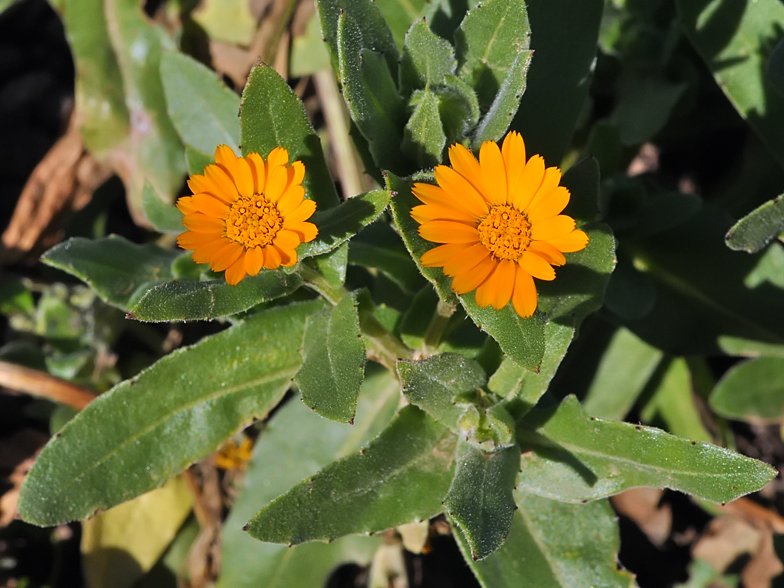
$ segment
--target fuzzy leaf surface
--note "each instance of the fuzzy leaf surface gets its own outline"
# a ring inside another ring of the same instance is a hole
[[[777,422],[784,413],[784,357],[758,357],[735,365],[727,371],[711,392],[710,405],[718,414],[731,419],[761,422]]]
[[[404,47],[399,69],[399,84],[402,95],[407,96],[414,90],[423,89],[429,85],[438,85],[444,83],[444,76],[456,74],[457,62],[454,49],[448,42],[431,31],[425,20],[419,20],[413,23],[406,34]]]
[[[304,164],[306,171],[302,184],[306,192],[306,197],[315,201],[319,209],[323,210],[338,205],[339,199],[325,160],[320,140],[307,116],[303,104],[281,76],[272,67],[261,63],[252,69],[242,96],[240,111],[240,140],[243,156],[255,151],[265,158],[276,147],[284,147],[289,153],[289,163],[298,160]]]
[[[306,324],[301,354],[303,359],[302,366],[295,379],[305,403],[322,416],[336,421],[351,423],[354,419],[358,394],[363,380],[366,357],[365,345],[361,335],[355,296],[345,295],[334,308],[327,308],[309,317]]]
[[[574,503],[606,497],[636,486],[666,487],[719,503],[725,503],[759,489],[775,476],[775,470],[766,464],[710,444],[676,437],[658,429],[596,418],[586,415],[576,397],[568,396],[556,409],[530,411],[518,426],[517,437],[523,451],[521,472],[518,478],[519,490],[562,501]]]
[[[403,139],[402,148],[422,168],[431,168],[440,163],[447,138],[444,132],[441,119],[438,97],[428,89],[416,91],[411,101],[414,106],[411,116],[405,126]]]
[[[749,253],[755,253],[761,250],[773,239],[784,231],[784,194],[772,200],[767,202],[751,212],[734,224],[725,237],[725,241],[730,249],[737,251],[745,251]]]
[[[306,318],[323,307],[319,301],[266,310],[193,346],[178,349],[132,379],[123,382],[99,397],[67,424],[45,447],[26,479],[20,497],[19,510],[24,519],[36,525],[54,525],[85,518],[157,487],[192,463],[216,451],[229,436],[256,418],[264,418],[283,396],[302,361],[296,350],[302,339]]]
[[[327,541],[344,535],[380,531],[397,525],[431,517],[441,511],[441,502],[449,487],[454,471],[455,435],[413,405],[402,409],[388,427],[364,449],[329,465],[311,478],[302,482],[263,508],[249,523],[248,530],[251,535],[263,541],[288,544],[296,544],[316,540]]]
[[[162,233],[181,233],[187,230],[182,223],[182,214],[175,206],[166,203],[161,200],[150,183],[146,181],[142,196],[142,206],[145,216],[154,229]]]

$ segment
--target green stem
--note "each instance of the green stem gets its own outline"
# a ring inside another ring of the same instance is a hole
[[[427,328],[424,338],[424,345],[426,349],[435,351],[440,342],[446,327],[451,317],[455,311],[455,305],[439,300],[436,311],[431,320]]]

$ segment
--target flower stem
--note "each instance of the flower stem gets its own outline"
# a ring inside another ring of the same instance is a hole
[[[434,352],[440,342],[449,320],[455,311],[455,306],[440,300],[437,305],[436,312],[431,319],[426,331],[424,339],[424,344],[425,348]]]

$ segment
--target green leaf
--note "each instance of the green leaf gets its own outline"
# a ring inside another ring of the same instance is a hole
[[[239,313],[260,303],[283,297],[297,290],[302,284],[302,278],[296,273],[287,273],[282,270],[262,270],[258,275],[245,277],[238,285],[230,285],[223,279],[207,281],[167,281],[156,285],[146,291],[130,309],[130,313],[134,319],[146,322],[209,320]]]
[[[457,424],[464,408],[456,404],[455,397],[472,393],[486,383],[486,375],[478,363],[459,354],[446,353],[419,361],[399,360],[396,368],[406,400],[424,410],[437,421],[459,435],[462,431]]]
[[[310,257],[327,253],[342,245],[358,232],[378,218],[389,204],[392,195],[389,190],[375,190],[352,198],[331,209],[323,210],[317,210],[309,220],[318,227],[318,235],[315,240],[300,245],[298,252],[300,258]]]
[[[189,56],[175,51],[165,51],[161,59],[160,71],[166,96],[166,101],[169,114],[183,142],[205,153],[214,153],[216,147],[222,144],[228,145],[235,153],[239,153],[239,117],[240,98],[221,82],[216,73]]]
[[[407,173],[411,167],[400,152],[406,118],[405,106],[399,95],[391,71],[395,71],[382,54],[373,51],[367,44],[366,22],[354,20],[355,15],[345,13],[340,15],[337,39],[339,52],[339,80],[343,88],[343,96],[353,120],[366,141],[376,165],[382,169],[389,169],[397,173]]]
[[[305,404],[324,417],[341,422],[353,423],[356,410],[357,397],[363,380],[366,357],[365,347],[361,334],[355,296],[346,295],[332,308],[325,309],[308,318],[301,352],[303,360],[302,366],[295,379]]]
[[[443,129],[447,137],[447,143],[461,142],[468,133],[476,124],[480,117],[480,110],[476,93],[470,86],[455,76],[449,75],[444,76],[443,85],[435,88],[439,101],[439,108]]]
[[[19,509],[24,520],[39,525],[55,525],[84,518],[157,487],[192,463],[216,451],[225,439],[255,418],[264,418],[283,396],[302,362],[296,350],[302,339],[306,318],[323,307],[319,301],[268,310],[192,346],[178,349],[132,379],[123,382],[99,397],[67,424],[46,446],[27,476],[20,496]]]
[[[348,263],[349,250],[348,241],[330,252],[319,256],[308,258],[305,262],[315,268],[327,281],[331,286],[342,286],[345,282]]]
[[[174,206],[163,202],[149,182],[145,182],[142,198],[142,208],[147,219],[150,223],[158,232],[165,233],[181,233],[187,230],[182,223],[182,213]]]
[[[249,523],[248,530],[251,535],[263,541],[292,544],[316,540],[327,541],[346,534],[376,532],[402,524],[431,517],[441,511],[441,500],[446,493],[453,475],[456,436],[414,406],[406,406],[377,438],[359,452],[333,463],[262,508]]]
[[[111,236],[106,238],[91,240],[77,237],[60,244],[46,252],[41,258],[44,263],[62,270],[86,282],[98,295],[104,301],[123,310],[127,310],[134,306],[143,295],[155,286],[173,278],[170,269],[171,264],[182,252],[164,249],[152,244],[144,245],[136,245],[119,236]]]
[[[173,43],[166,32],[148,19],[140,4],[133,0],[105,0],[106,19],[112,45],[116,54],[124,84],[126,101],[131,123],[130,146],[133,163],[139,169],[130,171],[131,182],[128,199],[132,214],[141,213],[141,198],[145,178],[149,180],[158,194],[171,201],[182,184],[185,171],[184,146],[168,115],[160,69],[160,62],[164,49],[173,48]]]
[[[426,21],[422,19],[414,22],[408,30],[405,39],[405,43],[399,69],[399,83],[401,94],[408,97],[412,91],[442,84],[445,76],[456,74],[457,62],[454,49],[448,42],[431,31]]]
[[[710,501],[725,503],[759,489],[775,476],[775,470],[766,464],[710,444],[675,437],[657,429],[591,417],[584,412],[575,397],[569,396],[555,409],[529,411],[518,428],[517,437],[523,451],[521,472],[518,478],[519,490],[562,501],[575,503],[606,497],[636,486],[666,487],[688,493]]]
[[[520,463],[520,448],[516,445],[488,454],[478,449],[471,443],[462,440],[458,443],[455,476],[444,500],[445,510],[461,529],[470,547],[472,560],[482,560],[501,547],[508,537],[516,508],[512,493]]]
[[[663,359],[663,352],[649,345],[624,328],[620,328],[616,332],[602,358],[583,404],[585,411],[592,415],[603,418],[622,420],[630,410]]]
[[[351,426],[324,419],[293,398],[272,417],[256,443],[242,489],[223,527],[221,544],[222,571],[216,588],[281,588],[324,585],[328,572],[339,563],[347,560],[367,564],[380,539],[364,537],[345,537],[328,545],[315,542],[293,547],[259,542],[241,529],[262,504],[266,504],[334,460],[354,452],[384,428],[395,413],[400,398],[399,385],[390,372],[371,363],[359,397],[355,424]]]
[[[186,145],[186,159],[188,170],[190,175],[199,174],[203,174],[207,165],[214,163],[214,156],[205,153],[189,145]]]
[[[246,47],[252,44],[253,37],[258,28],[257,17],[252,13],[250,3],[245,0],[208,0],[198,3],[193,11],[189,13],[190,18],[201,27],[209,40],[213,42],[218,42]]]
[[[745,3],[719,2],[707,0],[676,0],[676,5],[681,23],[689,39],[699,52],[712,72],[718,84],[738,111],[757,133],[780,165],[784,165],[784,145],[781,140],[781,130],[784,123],[784,97],[765,74],[766,61],[775,41],[781,38],[781,30],[784,26],[784,6],[776,0],[761,0]]]
[[[422,168],[431,168],[440,163],[447,139],[442,126],[438,99],[432,91],[427,89],[415,91],[410,103],[414,108],[411,117],[405,127],[402,145],[402,149]]]
[[[687,89],[688,83],[672,83],[663,77],[653,75],[627,74],[621,76],[617,105],[610,119],[617,124],[621,140],[624,145],[639,145],[651,139],[665,126],[676,104]]]
[[[749,253],[755,253],[760,251],[774,238],[784,231],[784,194],[774,199],[765,203],[735,223],[725,236],[725,240],[729,248],[735,251],[745,251]]]
[[[768,59],[766,69],[766,73],[772,84],[780,93],[784,93],[784,40],[777,42],[775,47],[771,52]]]
[[[319,209],[324,210],[338,204],[339,199],[325,160],[320,140],[308,118],[302,103],[283,78],[271,66],[260,64],[253,67],[249,75],[247,84],[243,92],[240,109],[240,140],[243,156],[255,152],[266,158],[275,147],[285,148],[289,155],[289,162],[299,160],[305,165],[306,173],[302,184],[308,197],[316,202]]]
[[[784,413],[784,357],[759,357],[737,364],[724,374],[710,395],[710,406],[719,414],[727,418],[757,422],[777,422]]]
[[[522,0],[487,0],[469,11],[455,33],[456,46],[459,64],[459,76],[476,90],[481,108],[485,110],[489,108],[516,60],[529,49],[531,31],[528,20],[526,5]]]
[[[506,133],[518,109],[521,99],[526,88],[526,77],[533,53],[532,51],[525,51],[518,54],[509,69],[507,76],[503,81],[492,103],[476,129],[472,137],[472,145],[477,153],[483,142],[490,140],[499,142]]]
[[[605,0],[587,0],[576,3],[571,0],[527,0],[527,7],[531,30],[535,31],[530,47],[535,54],[527,79],[527,88],[511,128],[519,131],[524,138],[528,154],[541,154],[549,165],[558,165],[568,148],[592,81],[591,73],[596,56],[599,31]]]
[[[423,18],[425,14],[429,12],[431,3],[427,0],[387,0],[376,4],[383,15],[386,22],[390,28],[396,44],[399,47],[404,47],[405,39],[407,33],[410,29],[411,25]]]
[[[385,222],[380,220],[367,226],[349,242],[349,263],[355,265],[374,269],[382,273],[408,294],[413,294],[422,287],[424,281],[402,242],[399,235]]]
[[[330,68],[330,56],[322,38],[318,15],[314,12],[308,21],[303,34],[294,36],[291,43],[291,54],[289,64],[289,77],[294,78],[303,77]]]
[[[458,531],[455,536],[467,562],[483,588],[516,588],[530,585],[539,588],[572,588],[576,586],[600,586],[604,588],[632,588],[637,585],[630,573],[618,570],[616,560],[620,542],[615,515],[607,500],[584,505],[571,505],[524,493],[514,493],[519,510],[515,514],[509,536],[505,544],[488,558],[478,562],[469,557],[469,548],[465,536]]]
[[[321,29],[324,41],[330,53],[333,68],[336,73],[340,72],[339,59],[339,18],[344,13],[349,15],[358,22],[362,23],[362,46],[375,52],[384,55],[390,71],[396,71],[399,57],[398,50],[391,31],[377,3],[371,0],[317,0],[318,11],[321,22]],[[410,23],[406,23],[403,33],[407,30]]]

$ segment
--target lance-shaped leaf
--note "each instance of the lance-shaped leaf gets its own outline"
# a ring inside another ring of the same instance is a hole
[[[348,263],[348,243],[345,243],[328,253],[322,255],[309,258],[304,262],[317,270],[331,286],[342,286],[345,282]]]
[[[351,240],[349,246],[349,263],[355,265],[376,269],[392,281],[406,293],[413,294],[422,287],[424,281],[407,251],[398,234],[385,222],[380,221],[373,223],[364,229]]]
[[[223,279],[207,281],[167,281],[156,285],[143,294],[130,310],[134,319],[147,322],[183,321],[188,320],[209,320],[240,313],[260,303],[285,296],[295,291],[302,283],[301,277],[295,273],[288,273],[282,270],[262,270],[258,275],[245,277],[238,285],[230,285]]]
[[[348,13],[342,13],[339,18],[338,34],[339,64],[339,80],[343,87],[343,96],[355,124],[368,143],[369,150],[377,166],[383,169],[389,169],[398,173],[406,173],[413,170],[411,164],[405,159],[400,150],[406,118],[405,105],[400,97],[388,63],[381,54],[370,49],[366,43],[364,28]]]
[[[295,379],[305,403],[322,416],[336,421],[353,423],[359,391],[363,379],[366,360],[365,346],[361,334],[355,296],[345,295],[334,308],[327,308],[309,317],[306,325],[302,352],[303,364]]]
[[[502,547],[482,561],[473,561],[466,538],[460,530],[454,533],[466,560],[483,588],[516,588],[529,585],[539,588],[572,588],[576,586],[600,586],[608,588],[633,588],[636,584],[631,574],[618,570],[616,561],[620,540],[614,512],[606,500],[583,505],[571,505],[524,493],[514,493],[519,510],[515,513],[509,537]]]
[[[181,233],[186,230],[182,222],[183,215],[175,206],[166,203],[161,200],[150,183],[146,182],[144,188],[142,198],[142,206],[145,216],[154,229],[162,233]]]
[[[383,15],[390,29],[398,47],[403,47],[405,41],[405,37],[412,24],[421,19],[431,12],[433,8],[431,2],[427,0],[389,0],[384,2],[376,3]]]
[[[710,396],[710,405],[717,413],[728,418],[762,422],[777,422],[784,413],[784,357],[759,357],[734,365],[719,381]]]
[[[526,86],[526,77],[533,53],[529,51],[523,51],[515,58],[489,109],[482,119],[473,135],[472,142],[474,149],[477,153],[483,142],[490,140],[500,141],[505,134],[517,111]]]
[[[365,448],[326,467],[313,477],[301,483],[260,510],[248,525],[249,534],[263,541],[292,544],[316,540],[328,541],[343,535],[381,531],[400,524],[431,517],[441,511],[441,502],[449,487],[454,471],[455,435],[414,406],[406,406],[378,437]]]
[[[45,253],[42,257],[43,262],[71,274],[87,283],[105,302],[124,310],[130,310],[147,291],[173,277],[170,268],[173,261],[180,255],[181,251],[164,249],[156,245],[136,245],[119,236],[112,236],[101,239],[91,240],[76,237],[59,244]]]
[[[528,21],[526,5],[523,0],[488,0],[469,11],[455,34],[460,77],[477,91],[480,106],[484,109],[489,108],[516,60],[528,50],[531,33]]]
[[[320,140],[308,118],[302,103],[283,78],[271,67],[265,64],[258,64],[251,71],[241,100],[240,121],[240,140],[243,156],[255,151],[265,158],[276,147],[284,147],[289,153],[289,162],[299,160],[304,164],[306,172],[302,183],[307,197],[315,201],[319,209],[323,210],[338,205],[339,199],[325,160]]]
[[[443,84],[435,89],[439,99],[439,110],[444,131],[447,137],[447,143],[461,142],[463,139],[476,124],[480,117],[480,110],[476,94],[470,86],[456,76],[448,75],[444,77]]]
[[[445,510],[461,529],[469,545],[473,560],[482,560],[499,548],[508,538],[516,508],[513,496],[513,491],[520,464],[520,448],[516,445],[488,454],[475,447],[472,443],[461,440],[458,445],[455,476],[444,500]]]
[[[257,541],[241,529],[258,509],[331,462],[356,451],[385,427],[394,415],[400,398],[399,385],[390,372],[369,367],[359,396],[355,424],[350,426],[322,418],[295,399],[287,403],[271,419],[258,439],[239,495],[223,527],[221,541],[222,571],[217,584],[218,588],[280,588],[323,585],[330,570],[344,560],[367,564],[380,539],[354,536],[340,539],[328,545],[316,542],[290,547]]]
[[[431,31],[426,21],[422,19],[413,23],[407,32],[399,69],[399,83],[401,94],[408,97],[414,89],[422,89],[429,85],[438,85],[443,84],[445,76],[456,74],[457,62],[454,49],[448,42]]]
[[[191,175],[196,174],[203,174],[205,167],[214,162],[212,154],[207,154],[189,145],[186,145],[186,159],[189,172]]]
[[[575,397],[569,396],[555,409],[531,411],[519,424],[517,438],[523,450],[521,473],[518,478],[518,489],[565,502],[581,502],[609,496],[635,486],[667,487],[715,502],[725,503],[759,489],[777,474],[775,470],[766,464],[714,445],[676,437],[657,429],[601,419],[586,414]]]
[[[239,152],[239,114],[240,98],[220,81],[216,73],[187,55],[173,51],[166,51],[162,57],[160,67],[169,115],[183,142],[203,152],[212,154],[218,145],[225,144],[237,153]]]
[[[414,107],[410,118],[405,127],[402,148],[421,168],[431,168],[440,163],[447,138],[444,132],[441,119],[438,97],[429,89],[415,91],[410,103]]]
[[[123,382],[98,398],[68,423],[45,447],[27,477],[20,496],[19,511],[26,521],[40,525],[54,525],[84,518],[157,487],[192,463],[216,451],[227,437],[256,418],[263,418],[280,400],[300,366],[301,359],[296,350],[303,336],[306,318],[323,307],[320,302],[310,302],[266,311],[191,347],[178,349],[132,379]]]
[[[773,239],[784,231],[784,194],[772,200],[768,201],[735,223],[725,236],[725,240],[729,248],[736,251],[745,251],[749,253],[755,253],[761,250]]]
[[[396,369],[402,385],[403,391],[408,401],[424,410],[436,420],[456,433],[461,433],[457,423],[463,411],[463,407],[456,404],[454,397],[471,393],[486,383],[486,376],[484,371],[478,363],[459,354],[446,353],[419,361],[398,361]]]
[[[327,253],[335,249],[347,241],[366,226],[378,218],[389,204],[392,195],[390,190],[375,190],[352,198],[331,209],[316,212],[309,220],[318,227],[318,235],[315,240],[300,245],[298,252],[300,258],[310,257]]]

